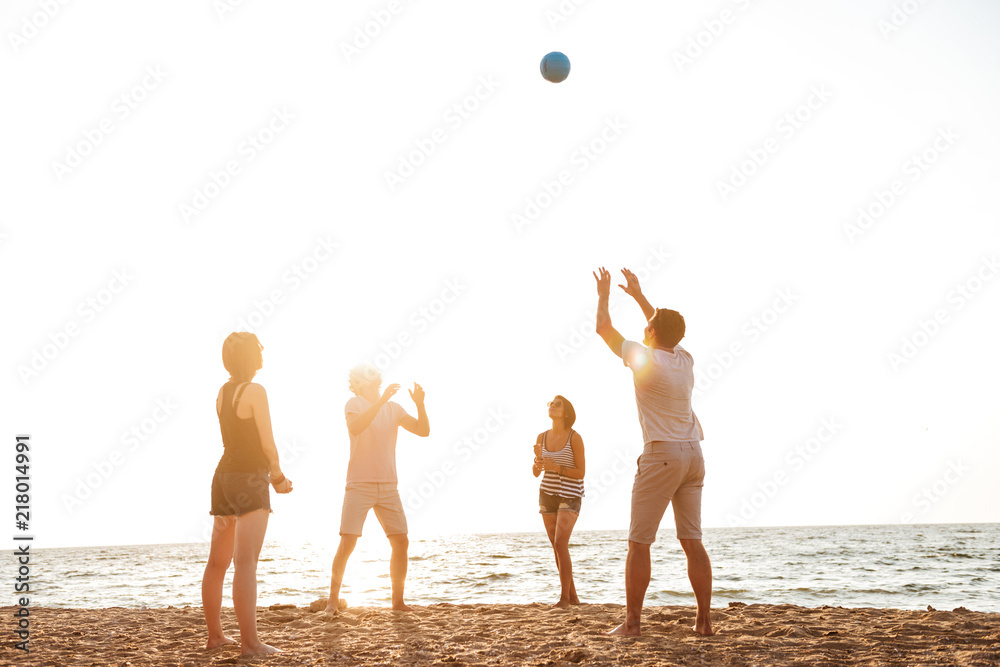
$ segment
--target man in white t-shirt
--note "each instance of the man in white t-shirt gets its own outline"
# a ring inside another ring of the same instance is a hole
[[[417,408],[418,418],[411,417],[398,403],[389,400],[401,386],[391,383],[380,396],[381,374],[372,365],[362,364],[351,370],[349,378],[351,391],[356,395],[346,403],[345,413],[350,439],[350,453],[340,532],[341,540],[333,562],[330,594],[325,612],[338,614],[339,593],[348,560],[356,545],[369,510],[373,509],[391,545],[390,574],[392,586],[392,609],[410,611],[404,600],[404,587],[407,568],[407,524],[397,486],[395,447],[399,426],[423,438],[429,435],[429,423],[424,404],[424,391],[418,383],[409,393]]]
[[[612,326],[609,312],[610,274],[602,267],[596,276],[599,299],[595,330],[633,373],[638,414],[645,445],[637,464],[637,471],[633,488],[626,575],[627,620],[610,633],[621,635],[640,635],[642,605],[651,574],[650,549],[667,505],[673,504],[677,537],[686,554],[689,579],[695,594],[698,608],[694,631],[702,635],[713,635],[710,617],[712,573],[710,560],[701,540],[701,499],[705,468],[700,442],[703,438],[701,426],[691,407],[691,397],[694,385],[692,356],[678,344],[685,333],[684,318],[676,311],[653,308],[641,292],[638,280],[632,272],[622,269],[627,285],[618,285],[639,304],[647,321],[642,344],[627,340]]]

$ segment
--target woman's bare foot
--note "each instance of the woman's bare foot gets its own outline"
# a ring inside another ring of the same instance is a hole
[[[630,625],[627,621],[613,630],[609,631],[607,634],[611,635],[626,636],[641,636],[640,624],[634,624]]]
[[[326,607],[322,612],[331,616],[337,616],[340,611],[347,609],[348,606],[346,600],[340,598],[338,604],[334,605],[332,601],[328,601]]]
[[[391,608],[395,611],[413,611],[413,609],[409,606],[404,603],[400,602],[401,603],[394,603]]]
[[[558,602],[553,605],[553,607],[558,608],[566,608],[573,604],[569,601],[561,598]]]
[[[710,619],[697,619],[694,627],[693,625],[693,630],[698,634],[705,636],[711,636],[715,634],[711,624]]]
[[[238,642],[230,637],[224,635],[220,637],[209,637],[204,648],[211,649],[222,646],[239,644]]]
[[[253,647],[244,646],[241,655],[257,655],[281,653],[281,650],[261,642],[259,642]]]

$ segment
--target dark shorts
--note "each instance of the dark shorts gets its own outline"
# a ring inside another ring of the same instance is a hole
[[[256,510],[263,509],[270,511],[269,488],[269,477],[268,473],[222,472],[216,471],[213,479],[211,493],[211,515],[220,516],[239,516]]]
[[[566,497],[549,494],[543,491],[539,491],[539,514],[555,514],[561,511],[569,511],[579,515],[582,505],[582,498],[576,497]]]

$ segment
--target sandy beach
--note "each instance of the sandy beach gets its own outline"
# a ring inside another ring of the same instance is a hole
[[[140,609],[31,609],[31,654],[15,649],[9,633],[0,650],[0,664],[46,666],[81,665],[156,666],[264,663],[271,665],[609,665],[1000,665],[1000,614],[965,611],[921,611],[733,603],[712,613],[718,635],[700,638],[692,633],[693,607],[648,607],[641,638],[611,638],[604,633],[623,619],[624,607],[617,604],[588,604],[565,610],[538,603],[527,605],[418,605],[412,614],[371,607],[350,608],[334,619],[305,607],[278,605],[258,610],[261,638],[284,651],[281,655],[244,659],[235,646],[204,650],[205,632],[201,607]],[[223,609],[223,621],[231,637],[239,638],[233,609]],[[14,608],[4,606],[1,616],[10,619]]]

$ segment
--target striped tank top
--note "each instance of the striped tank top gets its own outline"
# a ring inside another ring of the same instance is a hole
[[[540,490],[549,494],[563,497],[582,498],[584,494],[584,485],[583,480],[570,477],[551,471],[545,471],[541,483]],[[568,468],[577,468],[572,443],[573,432],[571,429],[568,438],[564,447],[558,451],[551,452],[546,449],[545,442],[547,432],[542,435],[542,460],[551,460],[561,466]]]

